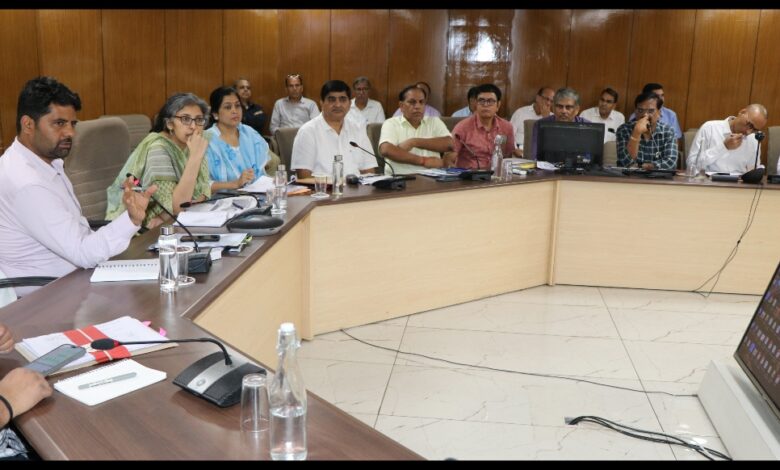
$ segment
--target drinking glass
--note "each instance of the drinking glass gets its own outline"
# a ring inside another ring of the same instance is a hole
[[[178,266],[177,287],[183,287],[195,283],[195,279],[188,275],[188,262],[189,254],[195,251],[193,247],[181,245],[177,247],[177,260]]]
[[[328,196],[327,189],[328,175],[322,174],[314,175],[315,188],[315,192],[310,196],[316,199],[322,199],[330,197]]]

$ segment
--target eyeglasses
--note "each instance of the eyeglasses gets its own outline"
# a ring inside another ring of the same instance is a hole
[[[637,114],[635,115],[654,114],[657,110],[653,108],[646,109],[640,108],[636,108],[635,113]]]
[[[482,106],[491,106],[496,104],[498,100],[494,99],[489,99],[479,98],[478,100],[477,98],[477,103]]]
[[[204,126],[207,120],[204,116],[193,118],[190,116],[185,115],[181,116],[175,115],[174,118],[178,118],[184,126],[190,126],[194,122],[198,126]]]
[[[357,92],[366,92],[370,90],[370,87],[358,87],[354,89]]]
[[[298,73],[294,73],[286,75],[285,79],[294,78],[299,78],[302,76]]]

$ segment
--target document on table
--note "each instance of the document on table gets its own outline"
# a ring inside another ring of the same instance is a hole
[[[246,210],[253,208],[257,206],[257,200],[252,196],[238,196],[236,197],[224,198],[206,203],[195,204],[186,210],[178,213],[179,225],[183,224],[188,227],[221,227],[231,218]]]
[[[86,405],[92,406],[145,387],[154,383],[164,380],[167,376],[166,372],[148,368],[131,359],[126,359],[56,382],[54,388],[64,394]]]

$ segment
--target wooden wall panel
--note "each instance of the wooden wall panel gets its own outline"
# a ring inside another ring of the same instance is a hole
[[[239,77],[248,78],[252,87],[252,100],[262,106],[267,115],[265,127],[266,135],[274,102],[279,98],[278,86],[280,73],[279,68],[280,57],[279,42],[278,14],[277,10],[225,10],[223,31],[224,37],[224,73],[222,79],[223,84],[232,86]]]
[[[570,56],[567,84],[580,94],[581,102],[581,111],[598,105],[601,90],[608,86],[617,90],[620,95],[624,95],[628,78],[629,51],[633,16],[632,10],[577,10],[573,12],[572,22]],[[622,112],[624,108],[619,105],[617,109]]]
[[[320,109],[320,91],[324,82],[331,78],[330,65],[331,33],[331,10],[280,10],[278,14],[279,28],[279,52],[280,62],[276,80],[272,89],[275,93],[276,99],[287,95],[284,80],[286,75],[290,73],[298,73],[303,76],[304,96],[314,100]]]
[[[16,112],[18,96],[24,84],[28,80],[36,77],[40,74],[38,55],[37,17],[36,10],[0,10],[0,63],[3,69],[0,75],[0,126],[2,133],[0,144],[6,149],[12,142],[16,134]]]
[[[510,72],[511,85],[507,103],[507,110],[510,115],[518,108],[533,102],[538,89],[543,86],[549,86],[555,89],[566,85],[569,56],[571,10],[517,10],[513,18],[512,53]]]
[[[761,10],[760,23],[758,34],[752,87],[749,102],[754,103],[760,103],[768,108],[768,126],[780,125],[780,62],[777,48],[780,43],[780,10]]]
[[[389,97],[386,112],[390,117],[396,110],[398,101],[397,97],[402,88],[417,81],[425,81],[432,85],[432,93],[428,103],[442,112],[445,106],[444,97],[447,78],[447,58],[448,12],[444,10],[390,10],[389,46],[390,52],[388,77]]]
[[[165,79],[165,26],[164,17],[159,11],[147,10],[103,10],[102,15],[105,97],[105,114],[145,114],[152,118],[166,100]]]
[[[696,16],[696,24],[685,127],[698,127],[704,122],[714,119],[721,119],[736,112],[749,103],[760,11],[756,10],[698,10]]]
[[[467,92],[470,87],[484,83],[494,83],[504,94],[508,88],[509,72],[511,57],[513,10],[450,10],[449,17],[447,59],[447,76],[445,100],[446,106],[441,111],[447,116],[467,104]],[[506,97],[502,96],[502,105],[498,115],[507,116]]]
[[[177,92],[191,92],[207,101],[211,91],[222,83],[223,78],[222,29],[222,10],[165,10],[165,26],[166,98]]]
[[[653,82],[663,84],[665,94],[665,105],[676,112],[683,132],[686,128],[686,104],[688,97],[691,57],[693,49],[696,10],[636,10],[631,38],[631,51],[627,66],[628,72],[628,84],[627,89],[617,91],[621,94],[621,101],[628,117],[634,110],[633,101],[646,83]]]
[[[367,76],[372,84],[371,98],[380,101],[387,114],[388,108],[387,96],[388,70],[388,44],[389,10],[333,10],[331,14],[331,27],[330,74],[332,79],[340,79],[352,86],[353,80],[359,76]],[[393,100],[393,107],[397,100]]]
[[[96,118],[104,113],[104,92],[101,10],[38,10],[38,48],[42,74],[53,76],[81,96],[82,108],[78,118],[84,120]]]

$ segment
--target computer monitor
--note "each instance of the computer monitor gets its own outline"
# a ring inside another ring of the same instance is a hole
[[[736,361],[741,367],[774,413],[780,420],[780,264],[776,270],[734,354]]]
[[[601,168],[603,161],[603,147],[605,128],[604,123],[593,123],[548,121],[539,121],[537,159],[555,164],[560,167],[569,169],[576,168]]]

